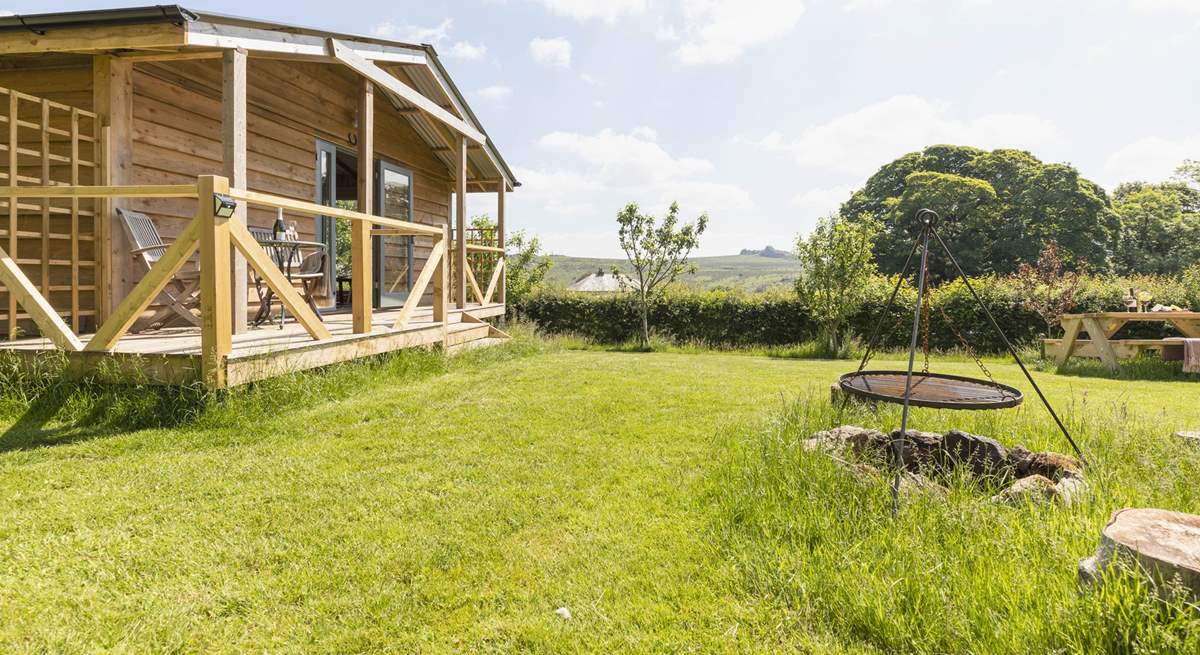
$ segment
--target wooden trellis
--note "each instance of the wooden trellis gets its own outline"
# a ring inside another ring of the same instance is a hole
[[[97,237],[101,232],[95,198],[49,198],[0,199],[0,248],[35,286],[54,313],[67,320],[77,334],[86,321],[94,321],[98,304],[99,252]],[[0,139],[0,184],[15,186],[74,186],[95,184],[100,178],[98,167],[101,146],[95,113],[7,88],[0,89],[0,126],[6,127],[6,138]],[[5,335],[10,339],[18,338],[25,326],[32,327],[35,317],[21,308],[17,294],[0,287],[0,305],[4,310]]]

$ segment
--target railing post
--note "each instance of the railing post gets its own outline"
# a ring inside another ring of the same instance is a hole
[[[202,374],[205,385],[214,389],[226,387],[226,359],[232,349],[231,260],[230,219],[217,216],[214,206],[214,194],[228,194],[229,182],[227,177],[205,175],[197,178],[197,217],[200,233],[199,238],[201,289],[200,293],[201,317],[201,356]]]
[[[459,135],[456,143],[455,162],[456,168],[455,191],[455,212],[456,240],[453,245],[455,263],[454,290],[454,295],[458,308],[462,309],[467,306],[466,247],[466,212],[467,176],[467,141],[465,136]]]
[[[448,336],[447,321],[447,309],[450,301],[449,296],[449,263],[451,255],[451,244],[449,240],[449,227],[444,225],[441,239],[445,247],[442,255],[436,263],[433,278],[432,319],[441,324],[444,345]]]
[[[498,248],[505,249],[505,218],[506,182],[502,175],[500,180],[497,195],[497,230],[496,245]],[[500,304],[506,304],[506,287],[507,269],[501,274],[498,286],[498,299]],[[506,253],[500,253],[498,256],[500,261],[497,265],[505,264]]]

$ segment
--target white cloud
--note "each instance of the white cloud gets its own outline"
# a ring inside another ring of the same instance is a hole
[[[439,46],[449,38],[453,23],[453,19],[447,18],[435,26],[399,25],[390,21],[383,22],[375,26],[373,33],[379,37],[398,40],[410,43],[428,44]],[[449,58],[472,61],[482,59],[487,53],[486,45],[472,43],[460,40],[447,48],[442,54]]]
[[[408,43],[429,44],[437,45],[448,37],[454,19],[447,18],[435,26],[398,25],[390,21],[386,21],[377,25],[372,32],[376,35],[385,38],[394,38]]]
[[[607,232],[594,238],[610,240],[611,244],[590,243],[590,250],[616,245],[615,237],[609,228],[616,213],[626,202],[636,201],[651,213],[663,213],[672,201],[679,201],[684,216],[690,219],[708,210],[716,221],[729,225],[754,208],[754,203],[746,191],[735,185],[710,180],[715,168],[709,160],[672,155],[659,143],[656,131],[648,127],[638,127],[625,133],[607,129],[595,133],[551,132],[536,141],[539,148],[565,162],[562,166],[521,169],[514,171],[522,183],[521,194],[514,194],[514,202],[524,203],[537,213],[573,220],[573,225],[602,225]]]
[[[777,39],[789,33],[797,24],[806,7],[800,0],[682,0],[684,21],[683,40],[675,55],[686,65],[727,62],[736,59],[751,47]]]
[[[1175,169],[1187,159],[1196,159],[1200,150],[1200,134],[1176,139],[1167,139],[1159,137],[1148,137],[1137,140],[1124,146],[1111,154],[1107,159],[1104,166],[1104,183],[1110,188],[1121,182],[1137,180],[1155,182],[1166,180],[1173,175]]]
[[[474,44],[464,41],[458,41],[452,45],[445,54],[451,58],[473,61],[480,59],[487,53],[487,47],[482,44]]]
[[[571,64],[572,48],[570,41],[563,37],[549,38],[536,37],[529,42],[529,51],[534,61],[544,66],[558,68],[569,68]]]
[[[598,19],[608,23],[614,23],[621,15],[642,13],[646,8],[647,0],[538,0],[539,3],[555,14],[567,16],[579,20]]]
[[[837,212],[842,204],[854,193],[860,185],[851,185],[847,184],[824,188],[812,188],[796,194],[791,201],[792,206],[797,210],[797,218],[806,223],[813,223],[818,218]]]
[[[488,100],[499,101],[507,99],[512,95],[513,91],[511,87],[503,85],[492,85],[480,89],[475,93],[480,97]]]
[[[539,147],[571,155],[590,165],[592,174],[607,186],[632,187],[688,178],[712,172],[713,166],[708,160],[684,157],[677,158],[670,155],[656,142],[657,136],[653,129],[639,126],[628,133],[620,133],[607,129],[591,135],[571,132],[554,132],[544,135],[538,142]]]
[[[868,10],[876,10],[885,8],[893,4],[893,0],[845,0],[842,3],[842,9],[849,12],[853,11]]]
[[[598,79],[591,75],[586,73],[580,73],[580,79],[587,84],[591,86],[601,86],[602,84]]]
[[[1131,0],[1130,5],[1134,10],[1153,11],[1175,11],[1189,13],[1200,13],[1200,1],[1194,0]]]
[[[881,165],[901,155],[938,143],[951,143],[988,149],[1002,147],[1030,149],[1043,155],[1057,152],[1062,139],[1056,127],[1045,119],[1029,114],[997,113],[968,118],[957,115],[952,104],[913,96],[896,96],[802,130],[796,138],[789,140],[778,133],[772,133],[753,143],[761,149],[791,153],[799,165],[861,177],[871,174]]]

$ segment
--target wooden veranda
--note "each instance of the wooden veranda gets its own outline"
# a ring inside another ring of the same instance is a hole
[[[214,389],[414,346],[454,346],[504,334],[485,320],[505,314],[505,193],[518,185],[430,48],[195,12],[171,7],[0,18],[0,82],[0,163],[0,308],[6,325],[0,349],[24,361],[32,372],[49,356],[65,358],[68,372],[166,384],[202,383]],[[328,279],[349,282],[349,300],[342,307],[327,288],[319,312],[252,232],[289,219],[303,239],[333,243],[334,229],[350,231],[347,270],[326,263]],[[199,270],[197,325],[145,325],[184,266]],[[146,271],[132,270],[132,247],[116,216],[119,209],[147,214],[169,243]],[[483,241],[466,224],[466,193],[494,192],[497,222]],[[250,278],[269,289],[287,314],[254,328],[246,318],[257,300],[247,291]],[[349,185],[336,182],[338,171],[355,178]]]

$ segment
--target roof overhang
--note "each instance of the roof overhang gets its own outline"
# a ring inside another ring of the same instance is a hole
[[[453,174],[454,134],[461,134],[478,145],[468,151],[469,182],[478,190],[494,189],[503,184],[508,190],[520,185],[438,58],[433,47],[187,9],[172,5],[0,17],[0,55],[63,52],[118,55],[136,60],[162,60],[219,57],[224,50],[243,49],[252,57],[309,60],[343,65],[378,85]]]

